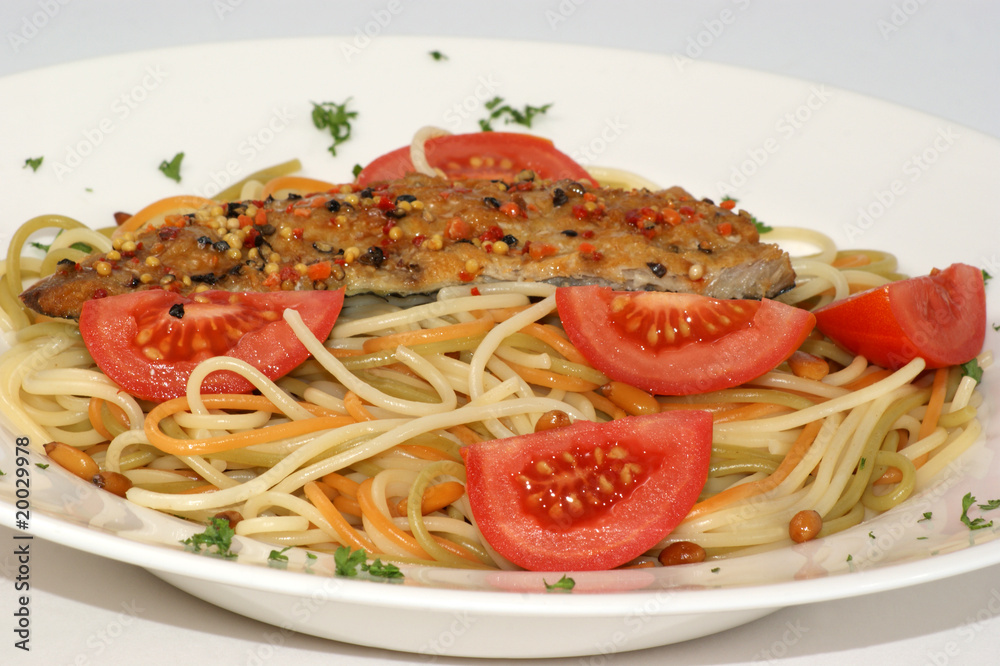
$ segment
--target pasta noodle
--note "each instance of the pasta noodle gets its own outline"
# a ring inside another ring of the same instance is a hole
[[[785,364],[742,387],[682,398],[632,394],[614,400],[595,389],[608,382],[565,337],[555,316],[554,287],[544,284],[505,283],[444,289],[432,298],[349,297],[328,341],[317,341],[293,309],[283,315],[313,358],[275,383],[242,361],[221,357],[203,362],[191,377],[186,396],[152,406],[122,392],[96,368],[73,322],[33,321],[16,299],[26,280],[50,273],[60,259],[80,257],[73,242],[108,250],[108,237],[63,216],[42,216],[23,224],[11,241],[0,284],[3,324],[13,332],[11,348],[0,359],[0,405],[12,427],[36,443],[58,440],[89,453],[102,470],[121,473],[130,480],[129,501],[202,522],[222,512],[239,512],[236,532],[279,545],[331,551],[341,546],[360,548],[388,562],[474,568],[511,568],[481,537],[464,493],[465,471],[458,449],[473,442],[533,432],[540,415],[558,409],[574,419],[609,420],[641,409],[708,409],[715,419],[712,467],[701,498],[681,525],[645,557],[676,541],[691,541],[705,548],[711,559],[790,544],[788,522],[801,509],[815,509],[823,518],[822,536],[843,529],[907,500],[974,442],[982,430],[975,414],[982,400],[974,381],[946,368],[929,374],[919,358],[893,373],[873,366],[821,339],[808,339],[801,349],[826,360],[834,370],[821,379],[799,377]],[[812,308],[899,277],[891,254],[865,251],[840,252],[830,239],[812,230],[774,229],[764,239],[808,245],[819,251],[793,261],[800,280],[780,301]],[[240,373],[259,390],[256,395],[201,395],[200,381],[217,369]],[[26,239],[42,230],[64,230],[41,260],[23,250]],[[413,163],[430,174],[422,143],[437,131],[427,129],[414,140]],[[651,185],[629,174],[598,170],[601,181],[636,186]],[[296,178],[285,178],[264,192],[294,185]],[[162,213],[163,206],[150,206],[146,216]],[[987,352],[978,361],[985,368],[992,360]]]

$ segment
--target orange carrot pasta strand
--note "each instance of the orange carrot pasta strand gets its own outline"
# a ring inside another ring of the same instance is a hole
[[[303,487],[306,497],[317,509],[330,524],[335,532],[340,543],[353,549],[361,549],[370,554],[374,554],[378,552],[372,543],[351,526],[322,491],[314,482],[308,482]]]
[[[753,482],[729,488],[694,505],[685,520],[692,520],[748,497],[758,495],[773,489],[785,479],[803,458],[820,430],[823,421],[813,421],[805,426],[789,451],[776,470],[766,478]]]
[[[163,418],[188,409],[189,405],[186,397],[180,397],[159,404],[147,415],[144,426],[145,433],[151,445],[167,454],[180,455],[211,454],[275,440],[299,436],[312,432],[331,429],[355,423],[354,418],[337,415],[331,411],[310,403],[298,403],[304,408],[314,414],[316,418],[298,420],[248,431],[200,439],[184,440],[171,437],[161,431],[158,424]],[[279,408],[262,396],[238,395],[206,395],[202,397],[206,408],[224,408],[245,410],[278,412]]]
[[[400,345],[410,347],[420,344],[481,335],[489,331],[495,323],[492,317],[487,313],[474,321],[446,326],[412,331],[405,331],[366,340],[363,344],[363,348],[366,354],[389,349],[395,349]]]

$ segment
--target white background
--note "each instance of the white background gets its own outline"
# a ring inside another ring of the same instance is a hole
[[[595,45],[688,56],[787,75],[863,93],[932,114],[1000,138],[1000,3],[863,0],[818,3],[745,0],[706,2],[598,2],[594,0],[507,1],[503,3],[399,2],[380,35],[456,35]],[[10,629],[12,547],[0,546],[0,628],[0,663],[76,664],[101,663],[171,664],[183,661],[220,664],[280,663],[374,665],[426,663],[426,658],[350,646],[305,636],[281,634],[271,627],[219,610],[172,588],[139,569],[36,540],[32,560],[33,652],[27,656],[13,649]],[[1000,566],[979,572],[894,592],[783,610],[742,628],[678,645],[602,658],[554,660],[556,664],[739,664],[767,662],[786,664],[996,664],[1000,656]],[[230,40],[321,35],[357,35],[387,13],[388,2],[277,2],[269,0],[176,0],[160,3],[105,0],[4,0],[0,7],[0,76],[97,56],[154,48]],[[983,192],[984,214],[996,216],[995,192]],[[12,531],[0,527],[0,544],[12,544]],[[74,630],[84,616],[98,632]],[[438,659],[443,664],[466,664],[470,660]],[[0,100],[0,105],[31,103],[25,100]],[[0,145],[0,160],[24,159],[6,154]]]

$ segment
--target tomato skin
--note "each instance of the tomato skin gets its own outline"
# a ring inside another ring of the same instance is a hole
[[[450,180],[476,179],[512,181],[519,172],[525,169],[532,169],[538,178],[547,180],[566,179],[596,183],[584,169],[567,155],[557,150],[550,140],[526,134],[499,132],[481,132],[469,134],[443,136],[430,139],[425,144],[426,158],[432,166],[442,169]],[[355,183],[362,188],[374,182],[400,178],[414,170],[410,155],[410,146],[405,146],[377,158],[362,170]],[[492,158],[494,165],[473,167],[468,164],[472,157]],[[500,163],[508,159],[512,166],[502,167]]]
[[[84,302],[80,319],[80,332],[87,348],[102,371],[129,393],[139,398],[159,402],[185,394],[188,378],[197,364],[207,356],[224,355],[246,361],[272,379],[281,377],[306,359],[309,354],[280,315],[287,308],[297,309],[309,329],[322,340],[328,336],[343,304],[344,291],[317,291],[246,293],[208,291],[187,297],[163,290],[147,290]],[[201,393],[247,393],[254,388],[250,382],[233,372],[221,371],[207,375],[201,386]],[[136,342],[141,328],[152,333],[151,346],[169,338],[166,358],[152,360]],[[224,328],[202,336],[203,351],[195,351],[191,340],[214,324]],[[242,328],[234,327],[233,322],[242,323]]]
[[[481,442],[460,449],[467,467],[467,491],[476,523],[491,547],[519,566],[536,571],[576,571],[609,569],[627,563],[658,543],[681,522],[695,502],[707,478],[712,436],[712,417],[707,411],[680,410],[653,415],[628,417],[606,423],[578,422],[569,426],[511,438]],[[659,465],[640,483],[633,485],[629,494],[596,516],[568,526],[543,522],[525,508],[525,491],[518,479],[524,469],[536,461],[568,451],[594,451],[598,446],[606,450],[617,445],[633,453],[655,458]]]
[[[859,293],[816,310],[817,326],[827,337],[854,354],[863,356],[870,362],[895,371],[917,357],[924,358],[929,369],[965,363],[975,357],[983,347],[986,329],[986,310],[984,281],[980,269],[964,264],[954,264],[941,271],[891,283]]]
[[[815,317],[807,311],[767,299],[760,301],[723,301],[695,295],[664,292],[615,292],[608,287],[584,286],[580,287],[560,287],[556,293],[557,309],[568,337],[593,366],[611,378],[659,395],[687,395],[718,390],[742,384],[771,370],[793,353],[814,328]],[[650,345],[623,331],[612,310],[612,303],[617,296],[633,299],[652,314],[670,313],[682,309],[691,313],[694,318],[714,313],[718,309],[743,304],[756,310],[751,320],[731,329],[723,329],[714,339],[692,340],[686,344]]]

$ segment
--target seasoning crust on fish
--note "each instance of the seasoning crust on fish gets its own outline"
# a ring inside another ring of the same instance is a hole
[[[113,252],[92,254],[78,263],[64,260],[56,272],[27,289],[20,297],[33,310],[53,317],[78,318],[84,300],[161,287],[187,295],[206,288],[238,291],[346,288],[347,293],[405,294],[432,293],[446,286],[504,281],[529,281],[568,285],[599,284],[623,290],[651,290],[694,293],[716,298],[770,298],[792,287],[795,278],[788,255],[774,245],[761,243],[752,217],[694,198],[679,187],[656,192],[593,187],[573,181],[457,182],[415,174],[355,191],[333,191],[277,200],[235,202],[210,206],[188,215],[173,216],[115,239]]]

